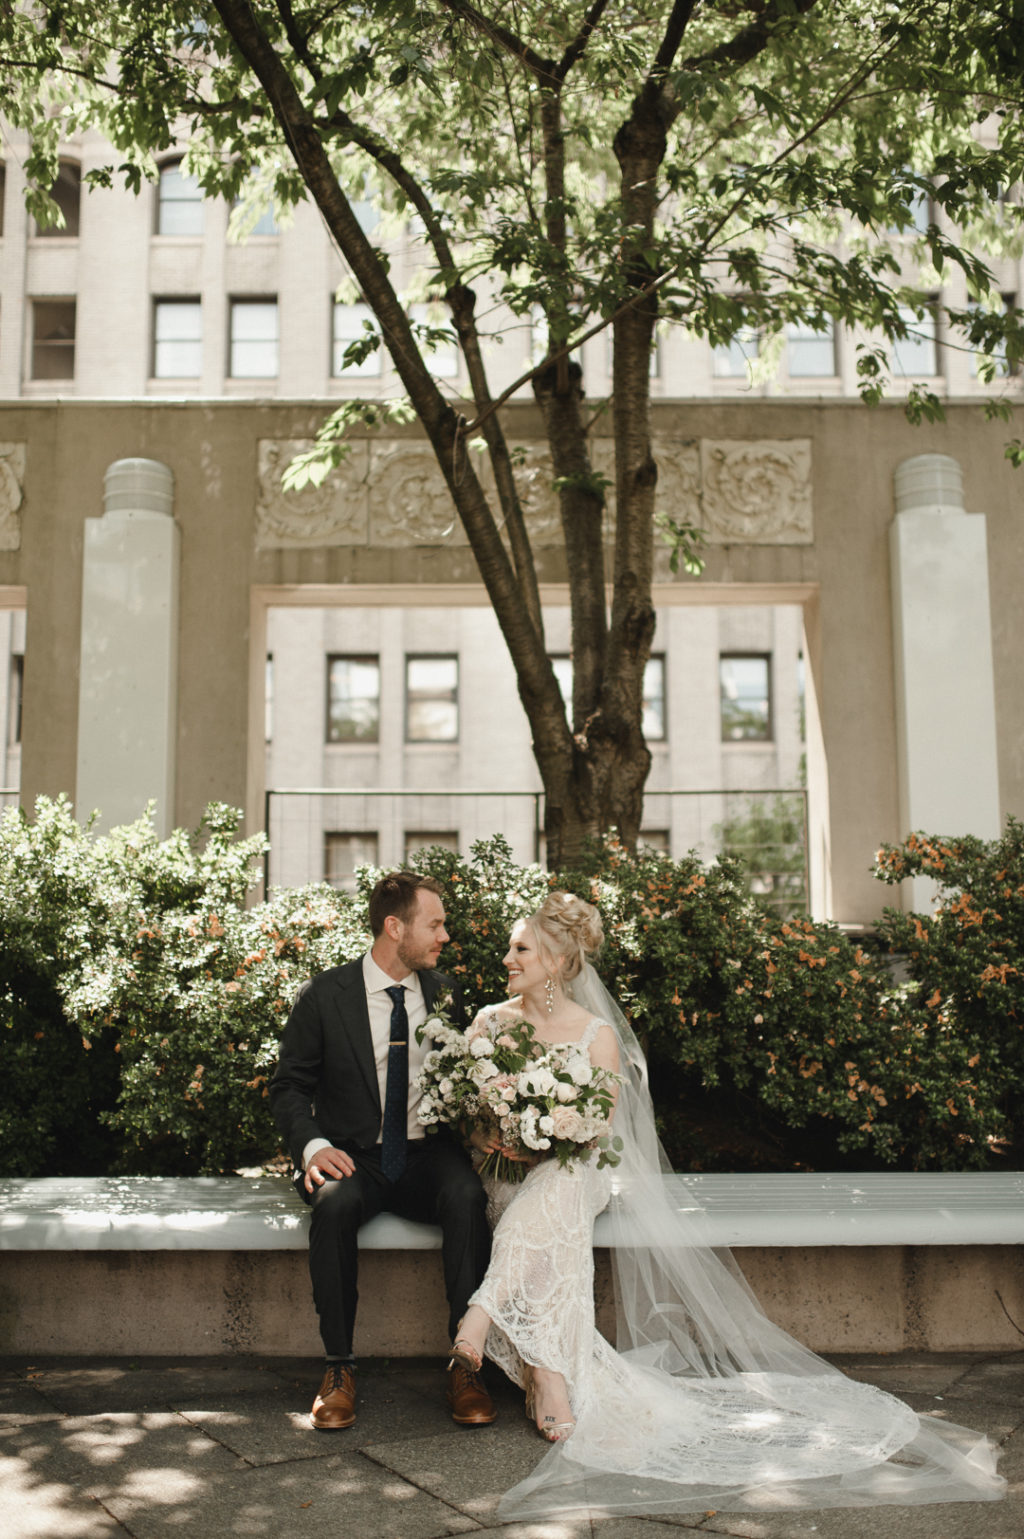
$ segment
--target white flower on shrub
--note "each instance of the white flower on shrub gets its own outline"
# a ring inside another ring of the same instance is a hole
[[[487,1035],[477,1035],[469,1042],[469,1049],[472,1055],[478,1058],[491,1055],[493,1048],[493,1044]]]

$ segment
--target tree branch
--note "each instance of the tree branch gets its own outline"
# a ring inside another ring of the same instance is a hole
[[[314,81],[319,82],[324,74],[308,49],[308,35],[304,35],[298,28],[290,0],[277,0],[277,8],[284,24],[287,38],[296,56],[306,67]]]
[[[532,48],[507,27],[484,16],[465,0],[441,0],[447,9],[465,21],[482,35],[499,44],[505,51],[525,64],[541,84],[549,88],[556,89],[562,83],[557,76],[555,61],[543,58]]]
[[[819,0],[770,0],[757,20],[741,30],[734,38],[703,55],[696,55],[685,61],[682,67],[688,70],[698,69],[708,64],[721,63],[741,64],[748,62],[762,52],[771,40],[775,26],[796,14],[805,15],[814,8]]]
[[[563,82],[570,71],[582,56],[591,37],[602,15],[607,8],[610,0],[595,0],[576,36],[564,52],[554,71],[557,80]]]

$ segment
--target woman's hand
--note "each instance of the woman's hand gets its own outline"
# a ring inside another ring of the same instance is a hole
[[[509,1147],[502,1143],[495,1130],[476,1125],[469,1132],[469,1141],[474,1148],[486,1155],[497,1154],[512,1161],[533,1164],[539,1162],[539,1155],[532,1153],[528,1153]]]

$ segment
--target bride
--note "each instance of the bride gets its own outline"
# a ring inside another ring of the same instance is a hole
[[[674,1207],[661,1175],[669,1169],[657,1139],[639,1042],[587,961],[603,941],[598,910],[571,894],[554,892],[534,914],[514,926],[505,963],[513,999],[481,1010],[475,1025],[496,1036],[509,1021],[527,1020],[541,1043],[620,1075],[613,1130],[624,1141],[620,1165],[598,1169],[596,1157],[566,1167],[540,1158],[518,1185],[485,1177],[494,1229],[491,1265],[460,1326],[452,1356],[474,1371],[486,1354],[526,1391],[527,1412],[552,1448],[533,1473],[505,1495],[498,1513],[504,1520],[553,1514],[634,1515],[746,1508],[821,1507],[999,1499],[1006,1483],[995,1473],[995,1451],[983,1436],[951,1424],[922,1418],[885,1392],[847,1378],[767,1320],[728,1253],[714,1253],[702,1243],[698,1220]],[[611,1224],[618,1351],[597,1332],[594,1320],[592,1234],[595,1217],[607,1207]],[[472,1138],[479,1151],[521,1158],[487,1128],[477,1127]]]

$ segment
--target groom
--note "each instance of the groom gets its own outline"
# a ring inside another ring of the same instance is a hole
[[[451,980],[434,968],[447,937],[441,887],[435,880],[405,870],[382,876],[368,901],[373,946],[361,959],[316,975],[298,994],[284,1032],[278,1065],[270,1085],[271,1108],[295,1164],[294,1182],[311,1209],[309,1265],[326,1362],[324,1375],[310,1415],[313,1427],[324,1431],[354,1424],[356,1394],[353,1343],[357,1298],[358,1228],[382,1210],[442,1227],[442,1256],[451,1338],[488,1265],[490,1242],[483,1189],[462,1146],[443,1129],[427,1138],[417,1121],[415,1079],[429,1046],[416,1043],[415,1032]],[[447,1398],[453,1419],[461,1425],[485,1425],[497,1414],[480,1377],[456,1363],[449,1368]]]

